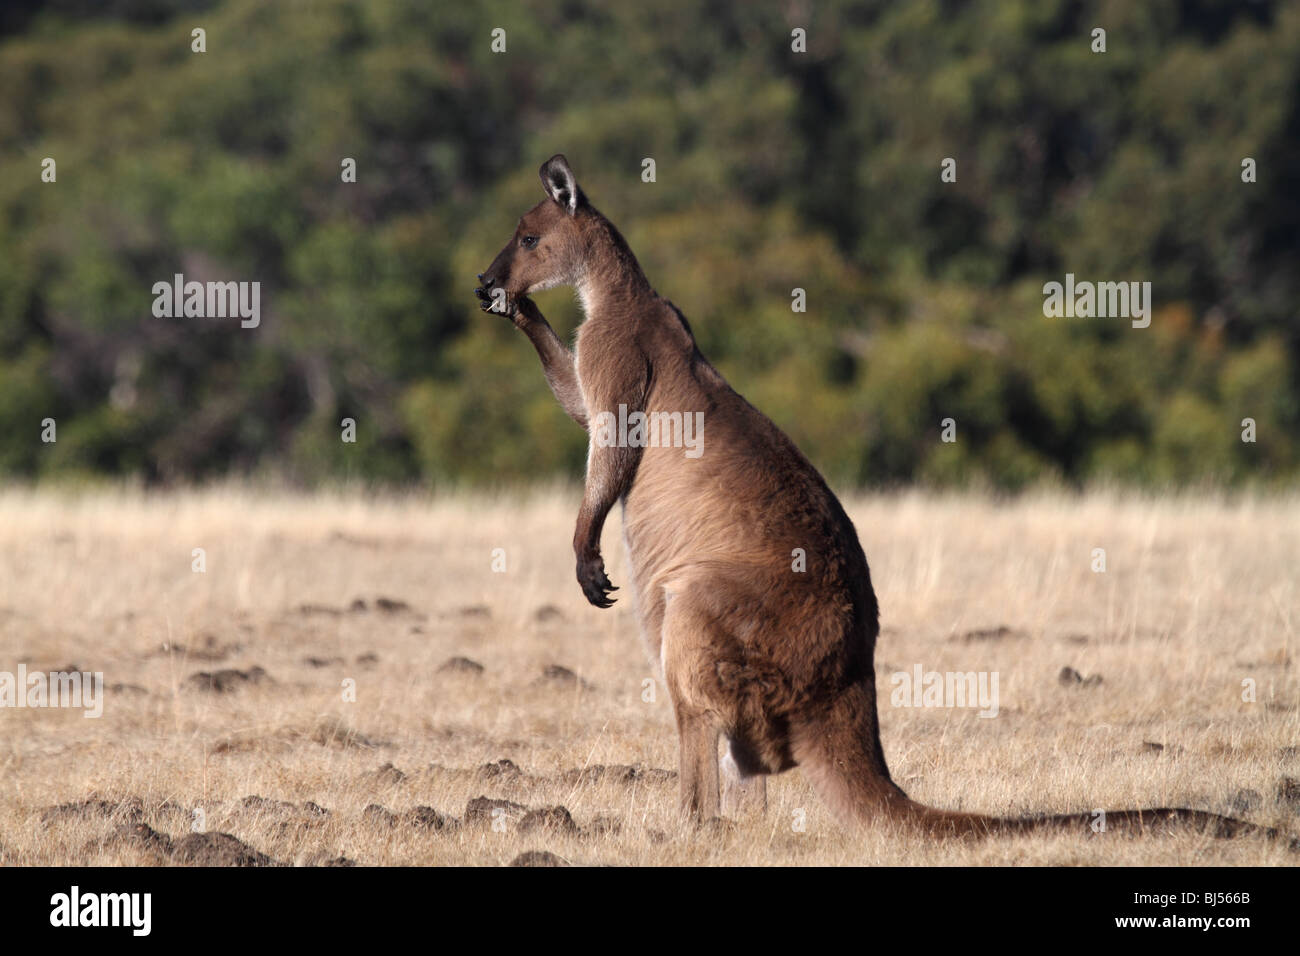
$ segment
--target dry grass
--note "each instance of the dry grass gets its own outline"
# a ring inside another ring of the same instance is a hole
[[[563,488],[523,498],[311,496],[224,489],[176,494],[0,491],[0,670],[80,668],[102,672],[109,688],[102,719],[56,709],[0,709],[0,860],[12,864],[175,862],[135,821],[181,842],[200,808],[207,831],[229,833],[280,862],[315,863],[343,856],[364,864],[502,864],[533,848],[582,864],[1279,864],[1296,858],[1264,840],[1219,841],[1196,833],[1150,838],[1049,836],[971,844],[922,842],[886,829],[848,835],[830,818],[797,770],[771,781],[767,817],[697,832],[677,820],[675,781],[665,774],[568,773],[605,764],[675,769],[675,736],[668,699],[642,700],[650,673],[627,602],[601,613],[581,600],[568,548],[578,493]],[[1224,811],[1243,789],[1260,797],[1240,816],[1300,832],[1300,816],[1277,792],[1300,768],[1295,652],[1300,608],[1296,577],[1300,500],[1138,499],[1099,493],[1084,497],[1038,496],[1001,504],[977,497],[875,496],[847,502],[871,562],[885,627],[877,651],[884,743],[895,776],[913,796],[938,806],[1004,813],[1174,804]],[[1001,714],[981,720],[973,710],[891,708],[889,674],[919,664],[938,671],[997,671]],[[423,805],[456,819],[478,795],[568,809],[580,832],[520,831],[517,811],[503,826],[428,827],[407,812]],[[261,666],[270,678],[222,693],[195,688],[191,674]],[[612,579],[626,583],[616,517],[605,535]],[[1062,686],[1057,675],[1067,664],[1101,684]],[[479,662],[481,674],[439,671],[457,655]],[[571,668],[587,685],[542,674],[550,664]],[[1108,571],[1091,572],[1092,548],[1106,548]],[[207,573],[191,572],[191,549],[206,549]],[[492,549],[505,548],[507,572],[491,572]],[[504,757],[519,769],[493,773],[480,768]],[[1256,681],[1258,702],[1242,702],[1244,678]],[[356,680],[356,703],[342,701],[342,683]],[[1007,627],[1010,632],[975,639],[968,632]],[[249,795],[292,804],[243,805]],[[380,596],[410,605],[381,610]]]

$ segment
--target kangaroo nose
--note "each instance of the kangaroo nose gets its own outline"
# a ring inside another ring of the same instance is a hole
[[[483,288],[489,288],[494,284],[495,280],[491,278],[484,279],[484,274],[479,273],[477,277],[483,284]]]

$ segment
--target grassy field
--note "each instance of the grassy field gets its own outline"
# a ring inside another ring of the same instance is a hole
[[[231,488],[158,495],[127,490],[74,493],[0,491],[0,671],[74,669],[104,673],[103,716],[68,709],[0,709],[0,863],[16,864],[239,862],[500,865],[537,850],[577,865],[874,864],[1294,864],[1297,856],[1258,838],[1224,841],[1194,833],[1146,837],[1059,835],[974,843],[922,841],[884,826],[850,834],[831,817],[796,770],[770,781],[767,816],[694,830],[678,819],[672,710],[644,655],[627,601],[604,613],[586,605],[573,578],[570,541],[579,492],[552,488],[526,496],[368,497],[360,493],[302,496]],[[1300,724],[1295,659],[1300,632],[1300,500],[1039,495],[1008,501],[908,493],[846,500],[870,561],[884,624],[876,655],[885,748],[895,777],[912,796],[939,807],[1004,813],[1171,804],[1214,810],[1300,832]],[[988,720],[971,708],[892,707],[891,673],[923,669],[998,674],[999,714]],[[616,514],[604,536],[612,580],[627,584]],[[1105,548],[1106,571],[1094,572],[1093,548]],[[200,547],[207,570],[192,570]]]

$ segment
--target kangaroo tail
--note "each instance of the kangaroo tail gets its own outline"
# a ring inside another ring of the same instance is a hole
[[[999,817],[939,810],[908,800],[889,814],[891,818],[933,835],[974,837],[1012,835],[1046,831],[1091,833],[1118,832],[1137,834],[1190,830],[1225,839],[1258,834],[1272,840],[1285,839],[1289,849],[1300,852],[1300,840],[1274,828],[1264,827],[1234,818],[1206,811],[1168,807],[1035,815],[1020,817]]]
[[[852,823],[897,822],[911,830],[938,837],[983,837],[1047,831],[1092,833],[1113,832],[1144,833],[1188,829],[1221,838],[1255,835],[1285,840],[1291,851],[1300,851],[1300,839],[1285,832],[1210,812],[1168,807],[1012,817],[1001,817],[941,810],[913,801],[891,780],[878,740],[873,694],[855,688],[842,696],[822,718],[799,729],[794,736],[794,757],[824,801],[840,818]]]

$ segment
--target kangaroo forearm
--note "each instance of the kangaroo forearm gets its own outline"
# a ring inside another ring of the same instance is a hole
[[[572,354],[552,328],[544,319],[536,318],[523,327],[539,356],[547,382],[557,400],[568,415],[585,430],[588,426],[587,412],[579,387]]]
[[[639,460],[640,448],[617,446],[593,446],[590,450],[583,500],[575,527],[574,544],[575,553],[580,559],[599,553],[601,534],[606,517],[613,506],[630,486]]]
[[[599,553],[601,537],[604,523],[612,504],[601,501],[588,502],[584,500],[576,522],[573,545],[576,556],[582,559]]]
[[[639,449],[593,445],[590,449],[586,485],[574,535],[577,579],[587,599],[596,607],[608,608],[615,602],[610,593],[618,589],[608,579],[600,553],[600,539],[604,523],[610,509],[628,488],[637,465]]]

